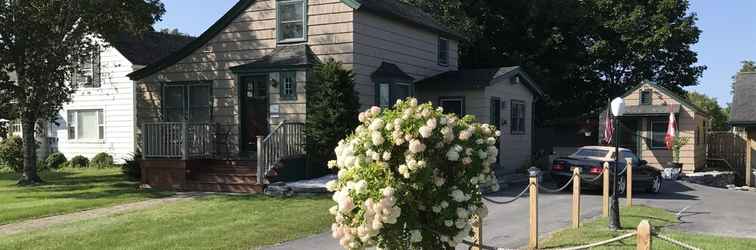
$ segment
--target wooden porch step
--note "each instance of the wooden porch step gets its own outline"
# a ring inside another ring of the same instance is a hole
[[[198,169],[198,174],[206,175],[215,174],[240,175],[256,175],[257,173],[257,169],[255,168],[240,168],[218,167],[209,167],[205,169]]]
[[[193,180],[200,182],[207,183],[222,183],[243,184],[253,184],[257,183],[257,174],[217,174],[213,173],[211,174],[204,174],[196,176]]]
[[[188,182],[181,188],[185,191],[215,192],[245,193],[259,193],[263,191],[264,186],[262,185],[244,183],[246,184],[232,183],[212,183],[192,182]]]

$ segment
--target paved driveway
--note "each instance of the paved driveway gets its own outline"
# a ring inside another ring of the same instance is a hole
[[[756,192],[732,191],[683,182],[666,182],[661,193],[656,195],[638,194],[634,203],[663,208],[675,213],[680,213],[681,224],[674,226],[680,230],[710,234],[756,238]],[[507,205],[488,204],[490,212],[484,223],[484,244],[505,248],[517,248],[526,245],[528,240],[528,199],[522,199]],[[541,193],[539,200],[539,230],[542,238],[556,230],[567,227],[571,224],[570,219],[571,193],[545,194]],[[330,237],[330,233],[325,233],[285,243],[268,249],[340,249],[337,242]],[[582,218],[591,218],[599,216],[601,212],[601,192],[588,192],[583,198]],[[495,195],[494,199],[505,200],[522,190],[525,184],[513,186]],[[620,204],[624,204],[624,199],[620,199]],[[468,249],[461,246],[457,249]]]

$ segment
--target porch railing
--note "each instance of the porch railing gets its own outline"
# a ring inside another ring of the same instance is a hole
[[[186,160],[191,159],[203,159],[212,157],[214,149],[214,132],[216,125],[209,123],[173,122],[157,122],[155,123],[146,123],[142,125],[143,154],[145,158],[178,158]]]
[[[305,153],[305,135],[304,131],[305,123],[289,122],[284,121],[272,130],[268,136],[257,136],[257,179],[258,183],[262,184],[265,176],[272,166],[274,164],[282,158]]]

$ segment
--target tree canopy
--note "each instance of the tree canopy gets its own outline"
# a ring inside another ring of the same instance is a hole
[[[78,0],[0,0],[0,72],[14,72],[18,79],[12,80],[0,75],[0,96],[8,95],[11,99],[6,103],[13,103],[14,109],[11,113],[20,117],[23,125],[24,148],[24,175],[18,184],[31,184],[41,181],[36,173],[34,130],[36,122],[52,119],[66,102],[70,101],[71,95],[76,87],[66,82],[77,69],[77,65],[84,59],[91,56],[93,49],[98,47],[98,41],[103,40],[122,32],[137,34],[151,29],[153,23],[160,19],[165,10],[163,4],[158,0],[132,0],[110,1]]]
[[[683,87],[696,85],[706,66],[697,65],[697,55],[690,47],[698,41],[701,31],[696,25],[697,15],[688,13],[689,2],[685,0],[662,0],[640,1],[612,0],[546,0],[542,1],[522,0],[503,1],[493,0],[464,1],[460,0],[404,0],[431,13],[444,23],[470,38],[461,48],[461,65],[466,68],[492,67],[522,65],[542,86],[550,98],[543,105],[540,120],[548,120],[552,118],[576,117],[594,112],[604,105],[608,99],[618,96],[642,81],[649,80],[679,93],[684,93]]]
[[[687,93],[687,97],[692,103],[700,108],[709,114],[711,118],[711,122],[710,126],[711,130],[718,131],[725,131],[729,129],[728,120],[729,122],[729,112],[722,108],[718,103],[717,99],[694,91],[692,91]]]

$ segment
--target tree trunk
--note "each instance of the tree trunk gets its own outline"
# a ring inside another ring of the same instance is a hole
[[[35,127],[35,119],[25,115],[22,119],[23,154],[24,159],[23,174],[17,184],[21,186],[33,185],[38,184],[43,182],[37,173],[36,161],[37,163],[36,154]]]

